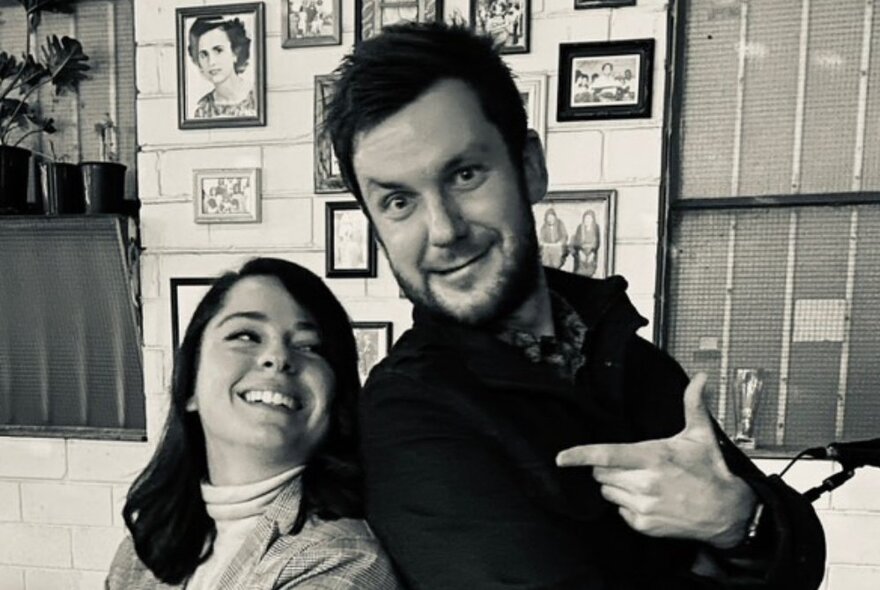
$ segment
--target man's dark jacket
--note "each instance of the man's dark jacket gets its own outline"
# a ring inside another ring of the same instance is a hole
[[[718,588],[815,589],[823,577],[825,551],[823,531],[811,506],[777,478],[767,478],[719,431],[720,446],[730,469],[750,484],[767,508],[757,544],[728,554],[691,541],[651,538],[632,531],[619,516],[616,507],[603,499],[589,468],[556,468],[555,454],[571,446],[604,442],[631,442],[672,436],[684,428],[683,391],[689,379],[675,360],[634,334],[644,323],[625,295],[626,282],[618,277],[600,281],[547,270],[549,286],[578,312],[588,328],[584,349],[586,360],[572,385],[546,364],[529,362],[521,352],[490,333],[448,322],[417,309],[413,328],[402,336],[387,359],[372,372],[361,398],[361,429],[367,480],[367,517],[412,589],[474,590],[499,588],[604,590]],[[719,568],[710,579],[689,573],[698,552],[715,557]]]

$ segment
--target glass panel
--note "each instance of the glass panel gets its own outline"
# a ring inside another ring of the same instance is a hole
[[[871,59],[869,71],[868,104],[866,120],[865,147],[862,188],[867,191],[880,191],[880,141],[877,140],[880,136],[880,6],[875,6],[873,17]]]

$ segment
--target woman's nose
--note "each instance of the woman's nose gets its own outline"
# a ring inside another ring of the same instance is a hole
[[[291,372],[293,368],[292,358],[290,353],[285,346],[268,346],[262,352],[259,359],[259,363],[262,369],[273,370],[279,372]]]

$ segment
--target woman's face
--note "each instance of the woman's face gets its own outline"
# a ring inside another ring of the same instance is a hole
[[[214,28],[204,33],[198,40],[198,62],[200,70],[206,79],[216,86],[227,80],[231,76],[235,74],[235,67],[236,57],[231,47],[231,43],[225,31],[220,28]]]
[[[200,349],[194,394],[187,408],[198,412],[205,435],[209,469],[212,473],[233,461],[242,459],[266,465],[284,464],[291,467],[305,463],[326,434],[329,421],[329,410],[335,391],[335,378],[332,368],[320,353],[321,338],[318,327],[310,313],[296,302],[275,277],[248,277],[241,280],[230,289],[220,310],[205,328]]]

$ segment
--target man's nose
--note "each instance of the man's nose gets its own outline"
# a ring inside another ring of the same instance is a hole
[[[467,225],[458,206],[454,201],[443,196],[439,195],[428,200],[429,220],[429,237],[431,245],[442,247],[455,243],[467,233]]]

